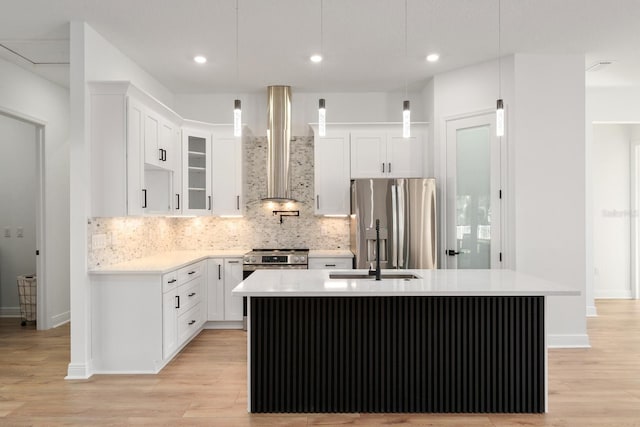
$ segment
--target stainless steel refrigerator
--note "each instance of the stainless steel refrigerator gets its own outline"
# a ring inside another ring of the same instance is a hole
[[[382,269],[437,269],[436,183],[434,178],[403,178],[401,179],[357,179],[351,181],[351,248],[355,255],[355,267],[362,269],[375,267],[376,257],[376,219],[380,219],[380,264]]]

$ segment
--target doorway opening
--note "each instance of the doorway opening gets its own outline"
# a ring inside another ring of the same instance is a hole
[[[618,298],[638,298],[638,202],[639,198],[638,173],[640,166],[640,124],[619,123],[593,124],[593,226],[594,258],[593,283],[595,299]]]
[[[13,113],[0,111],[0,201],[0,278],[0,317],[17,317],[16,321],[23,317],[25,306],[21,311],[17,282],[18,275],[37,275],[36,326],[40,329],[44,327],[43,321],[46,317],[46,277],[44,277],[44,256],[38,254],[44,242],[44,125]],[[34,320],[31,315],[26,320]]]

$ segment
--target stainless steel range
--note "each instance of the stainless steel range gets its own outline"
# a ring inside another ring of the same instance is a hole
[[[244,278],[248,277],[253,271],[260,269],[308,269],[308,249],[255,249],[244,255],[243,268]]]
[[[243,279],[245,279],[255,271],[262,269],[308,269],[308,257],[309,249],[254,249],[244,255],[243,262]],[[247,313],[246,298],[244,298],[243,306],[244,322],[244,328],[246,331],[247,321]]]

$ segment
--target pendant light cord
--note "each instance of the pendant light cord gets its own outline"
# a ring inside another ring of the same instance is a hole
[[[235,31],[236,32],[235,36],[236,40],[235,39],[236,44],[235,49],[236,74],[236,90],[239,91],[239,0],[235,0],[235,21],[236,26]],[[239,98],[239,96],[236,97]]]
[[[324,55],[325,57],[324,50],[324,41],[323,43],[324,35],[323,12],[324,9],[323,4],[324,0],[320,0],[320,54],[322,57],[322,61],[320,61],[320,83],[321,99],[324,91],[324,80],[323,69]]]
[[[408,43],[407,39],[408,39],[407,33],[408,23],[408,0],[405,0],[404,17],[404,42],[405,64],[406,69],[405,74],[405,99],[409,98],[408,97],[408,75],[409,71],[408,50]]]
[[[501,39],[501,0],[498,0],[498,50],[499,82],[499,99],[502,99],[501,92],[501,79],[502,81],[501,74]]]

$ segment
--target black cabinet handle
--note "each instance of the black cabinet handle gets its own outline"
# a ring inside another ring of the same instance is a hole
[[[240,210],[240,197],[239,195],[235,196],[237,197],[237,210]]]
[[[385,171],[385,164],[383,161],[382,166],[382,173],[386,172]]]
[[[163,161],[163,149],[160,148],[159,151],[159,160],[162,161]]]
[[[188,325],[192,325],[196,323],[196,320],[191,320],[188,324]]]
[[[177,205],[176,210],[179,210],[180,208],[180,194],[176,193],[177,201]]]
[[[391,164],[389,161],[388,166],[388,173],[391,173]]]
[[[165,161],[166,163],[167,159],[167,150],[165,149],[163,149],[163,161]]]
[[[211,196],[208,196],[208,210],[211,210],[212,206],[212,200]]]
[[[447,255],[451,256],[455,256],[461,253],[461,252],[453,250],[446,250]]]
[[[218,279],[221,280],[221,266],[222,265],[218,264]]]
[[[319,209],[319,195],[316,196],[316,201],[317,209]]]
[[[145,189],[143,189],[143,204],[142,208],[147,208],[147,190]]]
[[[228,263],[232,264],[236,264],[240,262],[239,261],[233,260],[229,260]]]
[[[191,275],[196,273],[196,271],[192,271],[187,273],[189,274],[187,275]]]
[[[325,264],[325,267],[336,267],[336,264]]]
[[[173,279],[168,281],[169,284],[174,283],[178,280],[177,279]]]
[[[180,297],[178,296],[174,297],[176,298],[176,304],[175,308],[178,309],[180,308]]]
[[[196,295],[196,294],[197,293],[193,292],[189,294],[188,293],[188,297],[192,297]]]

